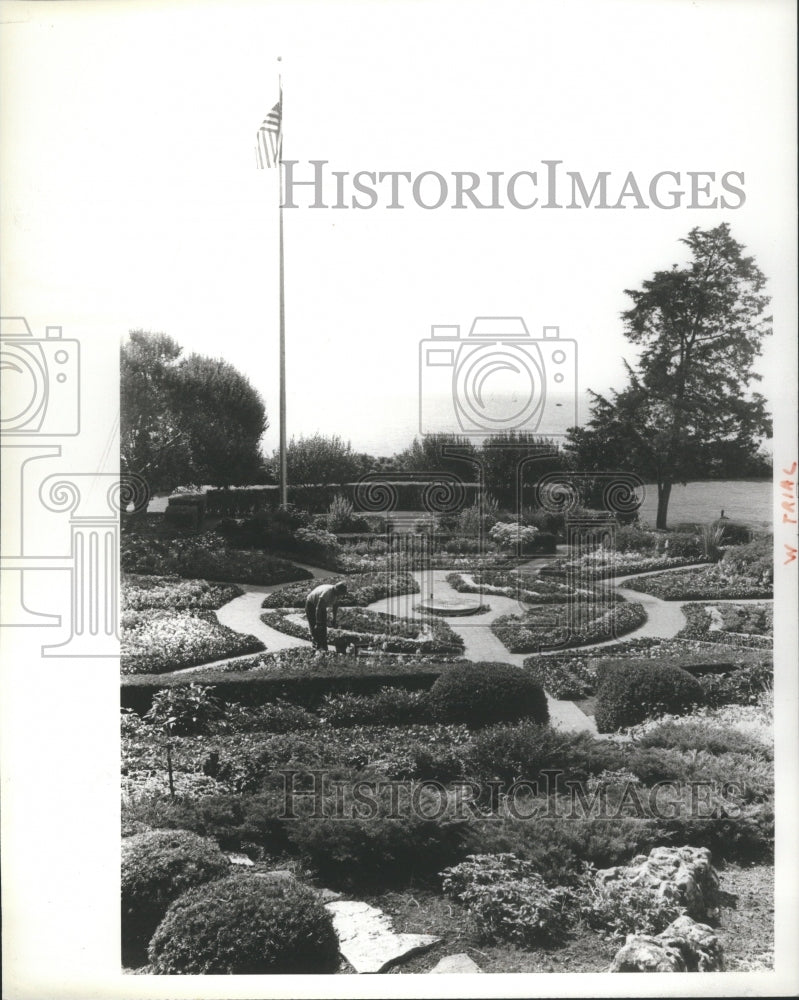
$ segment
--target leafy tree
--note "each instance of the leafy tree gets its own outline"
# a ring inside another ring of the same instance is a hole
[[[514,509],[517,501],[517,486],[519,475],[519,463],[523,461],[521,473],[524,500],[530,488],[545,474],[563,469],[565,465],[565,460],[554,440],[524,432],[508,432],[494,435],[483,441],[480,454],[485,470],[485,482],[488,492],[499,499],[503,506]]]
[[[729,467],[753,462],[761,437],[770,435],[771,423],[761,394],[747,391],[750,383],[761,378],[752,368],[765,336],[771,332],[771,316],[763,316],[770,298],[762,292],[767,281],[752,257],[744,256],[745,248],[732,237],[728,223],[705,231],[695,227],[682,241],[692,253],[688,264],[657,272],[637,290],[626,290],[634,305],[622,314],[626,337],[642,349],[636,367],[626,364],[629,386],[606,397],[593,392],[592,416],[585,428],[571,428],[568,449],[579,468],[608,471],[631,470],[658,485],[657,528],[665,528],[672,485],[718,474],[720,461]]]
[[[449,448],[457,448],[460,456],[476,456],[477,452],[473,443],[469,438],[445,433],[427,435],[413,440],[412,444],[395,456],[397,468],[407,472],[448,472],[457,476],[466,481],[473,481],[477,479],[476,466],[465,457],[448,457],[445,452]]]
[[[262,463],[260,440],[267,426],[264,405],[259,394],[244,375],[226,361],[192,354],[178,365],[176,372],[176,401],[182,415],[181,422],[187,435],[192,464],[192,477],[195,481],[218,486],[251,483],[259,476]]]
[[[362,466],[361,457],[352,450],[351,442],[345,442],[337,435],[328,437],[318,433],[308,437],[291,438],[287,448],[287,469],[288,481],[293,484],[341,484],[355,481],[360,474]],[[272,459],[275,464],[280,460],[277,451]]]
[[[180,420],[175,398],[176,370],[181,352],[180,346],[170,337],[162,333],[153,334],[138,330],[130,332],[128,341],[122,345],[120,360],[120,444],[122,470],[145,476],[152,491],[169,489],[186,478],[191,464],[186,435]]]
[[[250,482],[261,475],[262,459],[259,443],[267,424],[263,401],[248,379],[227,362],[193,354],[183,359],[181,347],[167,334],[132,331],[121,349],[120,369],[121,379],[120,395],[121,417],[120,440],[122,470],[144,476],[152,491],[169,490],[182,483],[197,482],[221,486]]]

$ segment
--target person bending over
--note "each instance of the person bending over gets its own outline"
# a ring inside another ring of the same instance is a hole
[[[337,607],[347,591],[346,583],[340,582],[335,584],[321,584],[310,592],[306,600],[305,609],[313,644],[313,648],[326,651],[328,647],[327,639],[328,613],[330,611],[330,624],[336,626]]]

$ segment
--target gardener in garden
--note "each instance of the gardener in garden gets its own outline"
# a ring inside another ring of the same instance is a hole
[[[331,616],[331,625],[336,626],[337,607],[347,591],[346,583],[341,582],[334,584],[321,584],[309,593],[305,608],[314,648],[326,651],[328,647],[327,642],[327,615],[329,609]]]

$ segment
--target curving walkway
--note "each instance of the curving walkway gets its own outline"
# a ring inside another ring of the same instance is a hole
[[[642,604],[648,617],[639,628],[621,637],[579,647],[581,651],[615,644],[623,640],[640,637],[674,638],[686,624],[683,606],[693,603],[768,603],[768,599],[715,599],[711,601],[666,601],[654,596],[623,587],[628,580],[661,573],[681,571],[691,567],[680,566],[621,577],[616,580],[616,589],[625,600]],[[530,654],[510,653],[490,629],[491,623],[500,615],[524,612],[525,607],[513,598],[488,594],[482,600],[490,606],[487,611],[466,617],[442,617],[445,622],[464,640],[464,657],[474,661],[501,661],[521,666]],[[286,584],[263,586],[238,583],[244,594],[215,611],[219,622],[237,632],[253,635],[262,641],[269,652],[310,645],[309,641],[290,636],[264,625],[260,620],[262,597]],[[596,731],[594,719],[583,712],[574,702],[556,699],[547,694],[552,724],[565,729]],[[420,595],[399,595],[374,602],[367,607],[371,610],[406,617],[420,617],[415,608]],[[452,570],[433,570],[429,576],[415,570],[413,576],[422,587],[426,579],[440,597],[474,598],[477,605],[481,599],[479,594],[470,595],[455,591],[445,578]],[[251,658],[252,654],[233,657],[186,669],[187,673]],[[328,570],[297,563],[312,574],[314,580],[342,575]],[[518,568],[524,570],[540,569],[548,560],[536,559]]]

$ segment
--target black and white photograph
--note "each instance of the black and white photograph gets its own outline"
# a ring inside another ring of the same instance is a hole
[[[799,988],[797,509],[796,9],[785,0],[548,0],[355,2],[8,0],[0,4],[2,497],[0,603],[4,998],[213,998],[441,996],[795,996]]]

